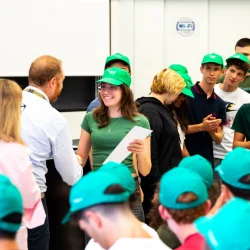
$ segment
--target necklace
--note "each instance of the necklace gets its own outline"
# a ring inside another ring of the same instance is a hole
[[[116,125],[119,120],[119,118],[117,118],[117,119],[112,126],[108,129],[108,133],[110,133],[110,130]]]

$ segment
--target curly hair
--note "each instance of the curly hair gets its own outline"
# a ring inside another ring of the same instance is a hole
[[[134,100],[133,94],[131,90],[127,85],[123,84],[120,87],[122,91],[122,97],[120,105],[120,109],[123,117],[128,119],[132,121],[135,121],[133,116],[141,115],[137,110],[136,104]],[[97,123],[99,123],[98,127],[101,128],[106,127],[109,123],[110,119],[109,114],[109,110],[107,106],[106,107],[102,99],[99,94],[100,102],[101,100],[101,105],[93,110],[93,116]]]
[[[166,93],[173,94],[180,94],[182,90],[186,85],[183,78],[177,73],[173,70],[169,68],[168,69],[164,69],[159,72],[153,79],[153,81],[151,87],[151,92],[158,94],[162,94]]]
[[[229,60],[226,66],[228,70],[231,66],[235,66],[238,69],[244,71],[244,76],[247,73],[250,68],[250,65],[247,63],[237,59],[233,59]]]

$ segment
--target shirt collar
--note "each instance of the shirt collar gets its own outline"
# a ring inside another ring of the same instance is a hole
[[[33,86],[29,86],[24,89],[32,89],[44,96],[45,100],[47,100],[49,103],[49,99],[47,95],[41,90]]]
[[[200,88],[199,82],[195,82],[197,83],[194,85],[194,88],[195,92],[202,96],[206,96],[207,98],[207,95],[201,87]],[[211,95],[208,99],[212,98],[213,99],[215,100],[216,99],[216,95],[214,91],[214,88],[213,91]]]

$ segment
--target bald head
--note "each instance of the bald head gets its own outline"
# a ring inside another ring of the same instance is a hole
[[[38,58],[34,61],[32,63],[29,70],[29,77],[28,75],[29,84],[37,86],[42,87],[53,78],[59,76],[63,74],[62,69],[62,65],[61,61],[54,57],[49,55],[45,55]]]

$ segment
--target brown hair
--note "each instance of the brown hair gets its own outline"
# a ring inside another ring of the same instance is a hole
[[[56,58],[52,56],[46,55],[45,55],[38,58],[34,61],[32,63],[29,70],[29,77],[28,75],[29,84],[31,84],[42,87],[49,81],[54,77],[59,77],[62,73],[62,65],[61,61]]]
[[[24,144],[23,140],[21,139],[20,130],[20,117],[22,97],[22,90],[19,85],[15,82],[7,79],[0,79],[0,139],[7,142],[15,142],[19,143]]]
[[[158,94],[162,94],[166,93],[173,94],[180,94],[182,90],[186,85],[186,84],[181,76],[173,70],[169,68],[168,69],[164,69],[159,72],[153,79],[153,81],[151,87],[151,92]]]
[[[141,115],[137,112],[137,108],[135,103],[134,100],[133,94],[131,90],[127,85],[123,84],[120,87],[122,91],[122,97],[120,107],[121,112],[123,117],[128,119],[132,121],[134,121],[134,116],[139,115]],[[99,94],[99,96],[101,103],[100,107],[94,109],[93,112],[93,116],[97,123],[99,123],[99,128],[101,128],[106,127],[109,123],[110,118],[109,117],[109,110],[107,106],[106,107],[104,103]]]
[[[250,65],[247,63],[237,59],[233,59],[229,60],[226,66],[228,70],[231,66],[235,66],[238,70],[242,70],[244,72],[244,76],[247,73],[250,67]]]
[[[206,202],[204,202],[204,203],[196,207],[183,210],[179,210],[167,208],[168,212],[171,216],[177,223],[186,224],[193,223],[194,220],[206,214]],[[197,200],[197,196],[193,193],[191,192],[187,192],[182,194],[178,197],[177,201],[181,203],[188,203]]]

